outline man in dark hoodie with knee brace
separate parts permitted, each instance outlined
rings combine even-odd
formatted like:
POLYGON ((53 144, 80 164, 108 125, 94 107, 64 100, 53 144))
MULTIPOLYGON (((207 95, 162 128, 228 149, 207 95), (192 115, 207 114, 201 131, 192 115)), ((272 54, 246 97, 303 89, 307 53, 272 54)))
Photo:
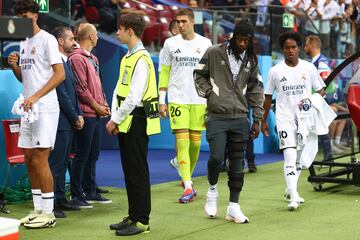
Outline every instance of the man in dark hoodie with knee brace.
POLYGON ((210 148, 210 155, 208 163, 208 174, 209 188, 207 194, 207 200, 205 206, 205 212, 209 218, 214 218, 217 213, 217 202, 218 194, 217 187, 218 177, 221 170, 225 148, 227 145, 229 159, 228 182, 230 193, 229 203, 226 214, 225 219, 237 223, 248 223, 249 219, 242 213, 239 203, 239 196, 243 186, 244 178, 244 151, 249 137, 256 138, 260 129, 259 124, 263 115, 263 106, 264 96, 262 78, 259 73, 257 56, 254 51, 253 43, 254 27, 250 21, 246 19, 238 22, 235 26, 233 36, 229 41, 209 48, 206 52, 194 71, 195 86, 199 95, 207 99, 206 137, 210 148), (253 122, 250 129, 249 108, 252 108, 252 116, 253 122))

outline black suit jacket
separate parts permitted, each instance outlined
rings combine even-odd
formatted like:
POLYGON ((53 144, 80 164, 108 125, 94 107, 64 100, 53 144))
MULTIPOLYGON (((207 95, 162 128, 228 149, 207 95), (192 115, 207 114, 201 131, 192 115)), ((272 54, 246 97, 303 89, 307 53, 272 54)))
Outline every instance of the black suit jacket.
POLYGON ((65 72, 65 79, 62 83, 58 85, 56 89, 59 103, 60 107, 60 113, 58 127, 58 131, 70 130, 73 129, 76 122, 78 118, 78 116, 83 114, 80 108, 76 92, 76 82, 74 74, 72 68, 68 64, 63 61, 64 68, 65 72))

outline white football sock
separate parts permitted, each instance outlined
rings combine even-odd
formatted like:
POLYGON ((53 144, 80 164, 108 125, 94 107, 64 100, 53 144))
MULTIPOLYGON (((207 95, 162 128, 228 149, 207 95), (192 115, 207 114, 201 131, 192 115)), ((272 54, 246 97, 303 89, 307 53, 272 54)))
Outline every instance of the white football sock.
POLYGON ((284 176, 288 191, 292 199, 294 197, 297 192, 297 184, 298 176, 296 168, 297 152, 298 151, 294 148, 287 148, 283 151, 284 159, 284 176))
POLYGON ((185 181, 184 184, 185 189, 192 189, 192 181, 185 181))
POLYGON ((43 209, 43 213, 47 214, 51 214, 53 212, 54 204, 54 192, 50 192, 48 193, 41 193, 43 209))
POLYGON ((33 200, 34 210, 40 212, 42 211, 42 206, 41 202, 42 204, 41 190, 39 189, 31 189, 32 195, 33 200))
POLYGON ((337 145, 340 145, 341 136, 336 136, 335 139, 334 143, 337 145))
POLYGON ((208 190, 212 192, 216 192, 217 190, 217 184, 213 185, 210 185, 209 183, 209 189, 208 190))

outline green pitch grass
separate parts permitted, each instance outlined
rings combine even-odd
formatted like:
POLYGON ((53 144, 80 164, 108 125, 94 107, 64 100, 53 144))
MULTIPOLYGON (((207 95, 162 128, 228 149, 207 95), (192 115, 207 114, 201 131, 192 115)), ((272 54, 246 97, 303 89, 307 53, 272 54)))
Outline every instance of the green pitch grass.
MULTIPOLYGON (((228 201, 227 176, 222 172, 218 186, 219 191, 218 214, 217 219, 206 219, 203 208, 206 199, 207 185, 206 177, 200 177, 193 179, 194 185, 198 193, 197 199, 189 204, 181 204, 176 201, 183 191, 178 182, 171 182, 152 186, 152 197, 151 230, 150 234, 135 236, 130 239, 152 239, 156 240, 171 239, 187 239, 191 240, 200 239, 217 239, 221 240, 236 239, 266 240, 270 239, 279 240, 317 240, 321 239, 330 240, 349 240, 360 239, 360 229, 358 225, 360 217, 360 188, 351 185, 345 186, 325 184, 323 192, 315 192, 311 184, 307 182, 308 170, 303 170, 299 185, 299 192, 306 202, 296 211, 290 213, 287 209, 287 203, 283 201, 284 182, 282 171, 282 161, 276 163, 260 166, 256 174, 246 174, 244 187, 240 197, 241 210, 250 218, 250 224, 238 224, 227 222, 224 217, 228 201)), ((116 237, 114 231, 109 230, 109 224, 117 222, 127 215, 127 201, 125 189, 109 188, 112 193, 104 195, 112 199, 114 203, 104 205, 98 204, 92 209, 85 209, 78 212, 66 212, 68 217, 64 219, 57 219, 57 226, 52 229, 26 229, 20 226, 20 240, 80 240, 129 239, 124 237, 116 237)), ((32 207, 31 203, 17 205, 7 205, 12 214, 7 215, 1 214, 1 217, 19 218, 25 216, 32 207)))

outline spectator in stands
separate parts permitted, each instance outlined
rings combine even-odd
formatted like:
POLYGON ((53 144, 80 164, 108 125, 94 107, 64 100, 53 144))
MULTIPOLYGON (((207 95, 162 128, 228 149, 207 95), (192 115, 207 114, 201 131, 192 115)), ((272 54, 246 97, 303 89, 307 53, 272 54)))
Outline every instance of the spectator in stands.
POLYGON ((128 199, 128 215, 119 223, 109 225, 111 230, 116 230, 116 235, 121 236, 127 236, 150 232, 149 221, 149 217, 151 209, 151 195, 148 162, 147 161, 149 135, 160 133, 160 125, 158 107, 158 98, 155 71, 150 55, 143 46, 141 39, 145 26, 145 21, 141 15, 135 13, 131 13, 121 17, 117 36, 120 41, 128 46, 128 53, 121 59, 119 79, 113 95, 112 106, 112 116, 110 121, 106 125, 107 132, 112 135, 117 135, 118 137, 121 159, 125 178, 125 182, 128 199))
POLYGON ((105 198, 96 192, 96 185, 95 181, 96 169, 96 161, 98 160, 100 149, 100 142, 101 118, 109 116, 111 114, 102 88, 99 73, 99 64, 98 60, 90 51, 96 46, 98 38, 96 29, 94 25, 87 23, 80 29, 78 35, 80 48, 76 48, 73 52, 69 54, 69 60, 75 75, 77 84, 76 88, 79 99, 81 110, 83 111, 85 123, 83 128, 75 133, 75 156, 72 162, 71 179, 71 187, 72 203, 82 208, 92 208, 91 203, 111 203, 110 199, 105 198))
POLYGON ((211 44, 210 40, 199 35, 194 32, 194 12, 190 9, 180 9, 176 15, 176 19, 178 24, 180 34, 166 40, 164 44, 163 51, 164 51, 159 79, 159 112, 162 117, 166 117, 169 113, 171 127, 176 136, 177 158, 182 179, 185 188, 183 193, 179 200, 180 203, 187 203, 193 201, 197 192, 193 189, 191 177, 196 165, 199 155, 201 142, 202 130, 205 130, 205 122, 206 100, 197 96, 193 80, 193 70, 206 50, 211 44), (168 91, 169 112, 165 100, 168 91))
MULTIPOLYGON (((255 0, 236 0, 236 5, 241 6, 242 6, 240 9, 240 13, 245 15, 246 16, 250 18, 250 19, 255 17, 257 12, 257 6, 256 8, 257 2, 256 4, 255 0)), ((233 1, 228 1, 228 5, 232 5, 232 2, 235 2, 233 1)), ((256 19, 251 19, 254 20, 256 19)))
POLYGON ((117 25, 117 21, 119 16, 119 9, 118 0, 87 0, 87 2, 88 6, 92 6, 96 7, 99 13, 100 17, 100 21, 99 26, 100 30, 104 32, 109 34, 113 33, 116 29, 117 25))
POLYGON ((303 12, 305 7, 304 0, 280 0, 280 1, 285 8, 286 11, 293 14, 298 17, 300 17, 304 16, 304 12, 303 12))
POLYGON ((330 39, 331 25, 331 21, 336 15, 338 11, 339 6, 336 2, 335 0, 325 0, 324 4, 323 5, 323 15, 320 22, 320 26, 319 30, 321 39, 322 41, 321 45, 322 47, 322 51, 324 52, 330 53, 329 46, 330 48, 330 39))
MULTIPOLYGON (((314 35, 310 35, 306 37, 304 48, 305 53, 310 57, 311 57, 311 61, 317 69, 319 74, 321 78, 322 78, 324 82, 329 75, 330 75, 331 71, 328 60, 325 56, 321 54, 321 40, 318 36, 314 35)), ((329 134, 325 134, 327 135, 320 135, 318 136, 319 142, 319 147, 320 145, 323 149, 324 156, 324 160, 330 160, 333 158, 332 153, 331 143, 330 141, 329 134)), ((331 85, 335 84, 332 81, 331 85)))
POLYGON ((199 6, 196 0, 189 0, 188 5, 190 8, 199 8, 199 6))
POLYGON ((76 206, 72 205, 65 197, 65 184, 66 172, 72 147, 73 138, 75 129, 79 130, 83 128, 84 122, 78 101, 76 90, 76 81, 72 69, 67 60, 67 56, 72 52, 75 46, 75 42, 73 34, 69 28, 65 27, 58 27, 53 30, 53 34, 58 42, 59 48, 65 71, 65 79, 56 89, 57 94, 60 107, 60 113, 55 144, 54 148, 49 157, 49 162, 54 180, 55 205, 54 210, 55 217, 62 218, 67 217, 63 211, 64 210, 72 211, 80 209, 76 206))
POLYGON ((309 6, 305 9, 306 18, 305 23, 305 33, 306 35, 317 34, 319 33, 320 25, 320 20, 322 19, 323 15, 323 3, 319 0, 311 0, 311 2, 309 6))
POLYGON ((199 7, 202 8, 203 8, 207 7, 207 3, 205 3, 205 0, 198 0, 197 2, 199 7))
POLYGON ((37 3, 32 0, 21 0, 16 2, 14 9, 17 16, 32 20, 33 35, 25 40, 20 42, 20 56, 16 54, 11 54, 8 58, 8 62, 15 76, 24 86, 23 95, 25 99, 21 105, 24 112, 38 112, 38 119, 32 122, 26 119, 22 116, 21 121, 18 147, 23 148, 31 186, 31 191, 33 198, 34 210, 28 215, 20 220, 20 223, 29 228, 42 228, 53 227, 57 224, 53 213, 54 197, 54 192, 53 177, 48 164, 48 158, 51 150, 54 146, 59 116, 59 106, 55 87, 61 83, 65 77, 63 64, 55 37, 40 28, 37 23, 39 16, 39 7, 37 3))
MULTIPOLYGON (((350 17, 353 13, 353 7, 351 4, 347 4, 345 0, 338 0, 338 4, 339 6, 337 15, 333 18, 334 22, 335 25, 333 29, 336 41, 336 45, 332 45, 331 48, 337 50, 337 58, 344 58, 347 45, 352 43, 351 42, 351 23, 349 20, 350 17)), ((333 42, 335 41, 330 41, 333 42)))
POLYGON ((230 193, 229 202, 225 218, 229 221, 233 221, 237 223, 246 223, 250 221, 242 212, 238 203, 244 180, 244 153, 249 136, 254 139, 258 136, 260 129, 259 124, 263 115, 263 104, 264 96, 262 79, 259 73, 257 56, 254 51, 252 40, 254 35, 254 27, 249 20, 245 19, 238 22, 235 26, 232 38, 227 42, 211 47, 207 50, 194 71, 195 86, 199 96, 203 97, 207 99, 206 137, 210 148, 210 155, 208 163, 208 177, 209 185, 206 204, 204 209, 208 217, 213 218, 217 215, 217 205, 218 193, 217 186, 219 174, 222 168, 222 164, 226 146, 229 158, 228 185, 230 193), (249 106, 252 110, 253 122, 251 128, 249 117, 249 106))

